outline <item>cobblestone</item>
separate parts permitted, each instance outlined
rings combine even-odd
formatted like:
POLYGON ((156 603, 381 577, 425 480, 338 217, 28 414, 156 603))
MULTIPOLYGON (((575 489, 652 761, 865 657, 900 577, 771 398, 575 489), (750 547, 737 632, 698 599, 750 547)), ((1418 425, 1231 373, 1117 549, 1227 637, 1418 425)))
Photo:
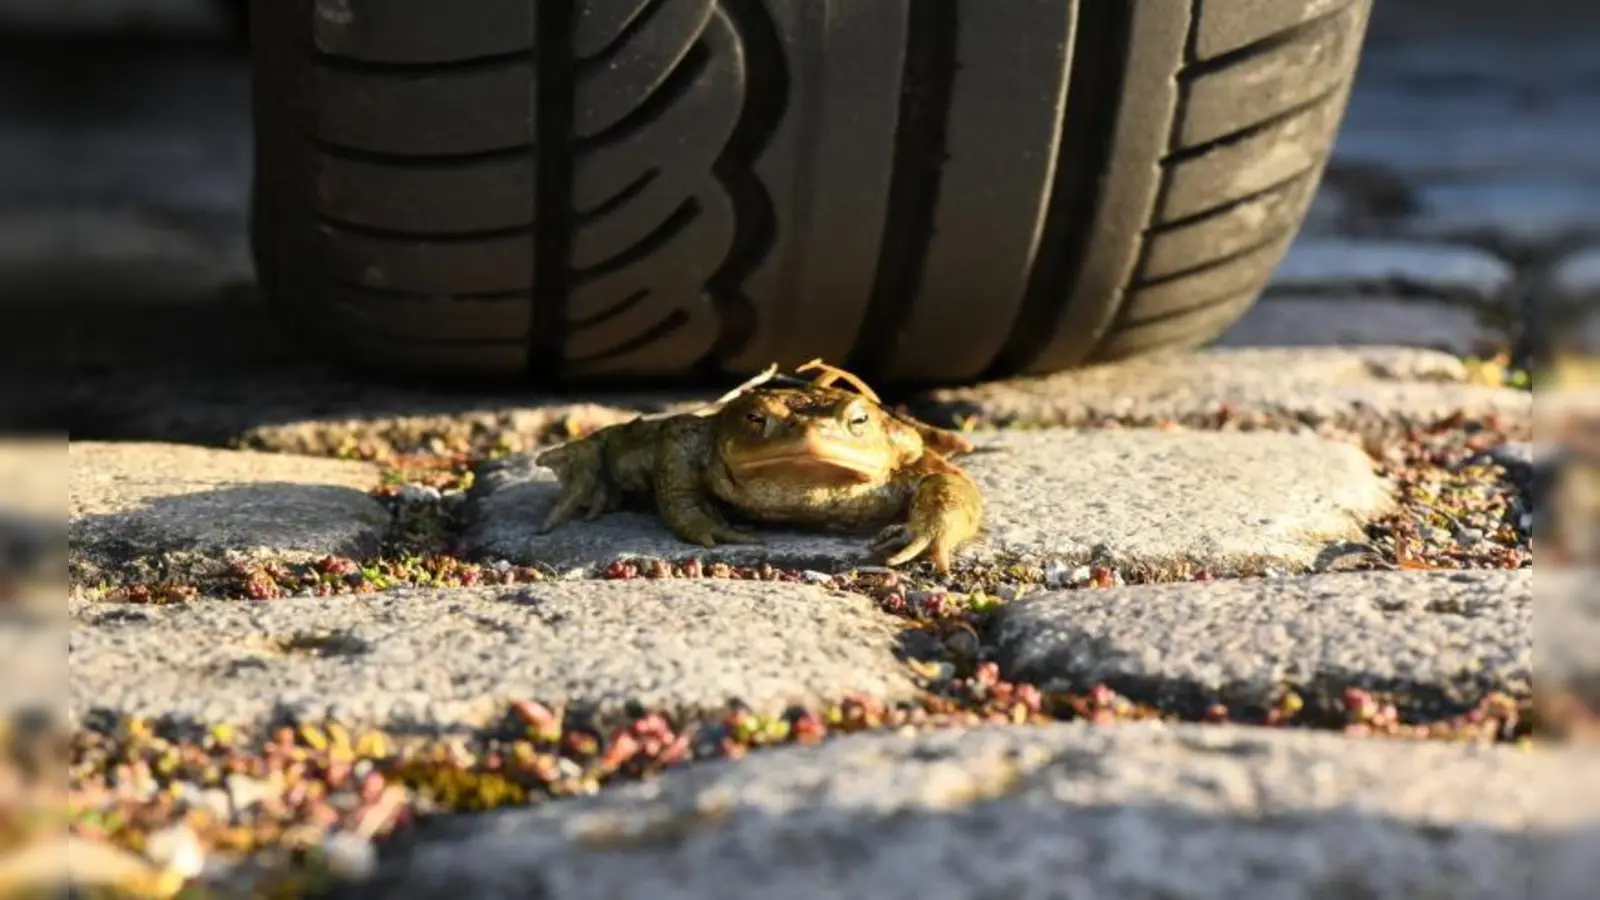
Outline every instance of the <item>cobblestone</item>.
POLYGON ((1484 301, 1495 299, 1510 284, 1514 272, 1507 263, 1472 247, 1391 240, 1316 238, 1296 242, 1274 274, 1269 290, 1276 292, 1317 292, 1362 290, 1384 292, 1393 290, 1447 296, 1464 296, 1484 301))
POLYGON ((1290 731, 1141 724, 1111 727, 992 728, 910 736, 854 736, 823 745, 764 753, 736 765, 708 764, 584 801, 463 820, 434 832, 353 891, 410 900, 463 892, 482 898, 585 895, 660 900, 745 897, 758 884, 763 896, 793 900, 835 895, 843 882, 862 896, 930 900, 991 896, 1183 897, 1190 898, 1357 896, 1388 899, 1438 895, 1481 900, 1518 895, 1534 882, 1547 897, 1579 897, 1600 875, 1587 832, 1555 830, 1586 821, 1586 796, 1600 795, 1593 755, 1570 749, 1536 753, 1444 743, 1417 746, 1290 731))
POLYGON ((181 568, 221 566, 225 557, 265 555, 281 558, 314 558, 329 554, 356 557, 375 555, 390 518, 387 511, 366 492, 378 486, 378 470, 364 463, 159 444, 107 444, 76 441, 68 446, 70 481, 68 513, 72 582, 90 587, 142 577, 157 580, 175 576, 181 568))
POLYGON ((1536 251, 1600 237, 1600 180, 1523 178, 1494 181, 1426 185, 1420 192, 1421 213, 1405 221, 1406 232, 1417 237, 1447 241, 1462 241, 1536 251))
POLYGON ((1276 694, 1290 688, 1334 694, 1351 687, 1402 692, 1410 703, 1467 706, 1491 690, 1527 695, 1532 685, 1533 572, 1525 570, 1476 572, 1418 571, 1342 573, 1283 579, 1252 579, 1201 586, 1160 585, 1031 594, 1002 608, 995 628, 998 657, 1008 678, 1084 690, 1101 681, 1135 698, 1156 698, 1201 710, 1213 702, 1250 707, 1270 706, 1276 694))
POLYGON ((1442 351, 1461 356, 1484 355, 1506 342, 1505 335, 1483 323, 1481 313, 1458 304, 1411 298, 1323 295, 1274 294, 1264 297, 1214 343, 1214 347, 1377 347, 1401 345, 1442 351))
POLYGON ((1600 244, 1573 253, 1563 258, 1554 269, 1552 280, 1560 298, 1568 301, 1595 305, 1600 308, 1600 244))
POLYGON ((930 392, 916 407, 934 420, 968 419, 981 423, 1072 426, 1109 421, 1148 425, 1170 422, 1215 426, 1220 419, 1255 422, 1290 429, 1325 425, 1358 430, 1444 421, 1460 415, 1472 417, 1501 416, 1513 422, 1528 422, 1534 406, 1530 392, 1470 384, 1467 369, 1459 359, 1439 352, 1406 348, 1249 348, 1220 349, 1033 378, 1015 379, 930 392))
POLYGON ((485 727, 514 700, 525 699, 619 712, 631 701, 674 715, 720 709, 737 698, 764 715, 856 691, 888 699, 910 693, 910 680, 894 654, 896 622, 862 597, 800 585, 729 581, 546 583, 523 588, 399 590, 369 596, 284 599, 262 604, 216 601, 143 608, 89 602, 75 605, 70 639, 71 713, 80 722, 93 710, 259 728, 284 715, 315 721, 331 716, 349 726, 451 731, 485 727))

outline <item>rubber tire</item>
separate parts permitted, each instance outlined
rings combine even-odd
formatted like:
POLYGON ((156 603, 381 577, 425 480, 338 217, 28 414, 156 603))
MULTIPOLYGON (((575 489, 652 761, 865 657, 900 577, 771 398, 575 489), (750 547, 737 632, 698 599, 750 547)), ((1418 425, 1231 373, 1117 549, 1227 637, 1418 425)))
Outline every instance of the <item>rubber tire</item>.
POLYGON ((945 383, 1054 370, 1208 343, 1249 309, 1299 228, 1342 120, 1372 0, 1004 0, 826 3, 809 0, 475 0, 467 6, 430 0, 252 0, 258 182, 257 261, 266 289, 294 327, 346 361, 400 371, 458 375, 535 374, 564 381, 745 373, 820 356, 882 383, 945 383))

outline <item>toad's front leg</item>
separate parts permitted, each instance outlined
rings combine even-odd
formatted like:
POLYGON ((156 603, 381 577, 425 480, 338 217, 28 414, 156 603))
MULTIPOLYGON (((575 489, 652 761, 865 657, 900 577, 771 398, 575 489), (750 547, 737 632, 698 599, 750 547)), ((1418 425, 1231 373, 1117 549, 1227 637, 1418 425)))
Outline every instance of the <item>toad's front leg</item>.
POLYGON ((977 535, 982 521, 983 501, 977 487, 966 474, 953 466, 946 465, 920 478, 911 502, 907 522, 889 526, 880 533, 870 548, 873 555, 886 556, 885 565, 898 566, 920 557, 926 557, 940 573, 948 572, 956 550, 977 535))
POLYGON ((744 544, 761 543, 759 538, 734 529, 725 521, 713 504, 703 474, 713 452, 704 421, 684 417, 667 425, 657 449, 654 477, 654 492, 658 513, 669 529, 680 539, 708 547, 718 544, 744 544))

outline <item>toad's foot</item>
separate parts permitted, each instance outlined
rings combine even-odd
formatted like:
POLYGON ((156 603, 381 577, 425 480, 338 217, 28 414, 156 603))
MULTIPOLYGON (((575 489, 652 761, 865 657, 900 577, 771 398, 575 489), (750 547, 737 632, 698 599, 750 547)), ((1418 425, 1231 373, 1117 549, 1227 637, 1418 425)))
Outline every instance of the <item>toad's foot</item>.
POLYGON ((561 483, 561 493, 541 524, 539 533, 549 533, 574 518, 581 510, 590 521, 617 507, 621 496, 607 474, 604 463, 604 447, 597 441, 577 441, 541 455, 536 462, 555 470, 561 483))
POLYGON ((869 548, 871 555, 883 557, 887 566, 898 566, 925 556, 939 573, 949 572, 955 551, 977 534, 982 512, 982 502, 975 486, 964 475, 957 473, 941 473, 926 477, 919 486, 907 522, 889 526, 879 533, 869 548))
POLYGON ((677 493, 664 495, 658 500, 660 515, 670 530, 680 539, 710 548, 720 544, 758 544, 763 542, 759 537, 734 529, 702 498, 691 494, 677 493))

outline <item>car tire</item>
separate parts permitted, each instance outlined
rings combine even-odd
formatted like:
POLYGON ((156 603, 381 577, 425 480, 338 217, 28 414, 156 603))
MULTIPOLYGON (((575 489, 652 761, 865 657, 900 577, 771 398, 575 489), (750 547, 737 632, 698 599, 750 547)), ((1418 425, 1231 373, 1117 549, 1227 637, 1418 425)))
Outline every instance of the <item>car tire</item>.
POLYGON ((908 0, 855 3, 785 0, 252 0, 257 152, 255 256, 264 289, 291 327, 337 358, 360 367, 439 375, 644 380, 745 373, 820 356, 882 383, 937 384, 1065 369, 1209 343, 1253 304, 1299 229, 1342 120, 1372 0, 908 0))

